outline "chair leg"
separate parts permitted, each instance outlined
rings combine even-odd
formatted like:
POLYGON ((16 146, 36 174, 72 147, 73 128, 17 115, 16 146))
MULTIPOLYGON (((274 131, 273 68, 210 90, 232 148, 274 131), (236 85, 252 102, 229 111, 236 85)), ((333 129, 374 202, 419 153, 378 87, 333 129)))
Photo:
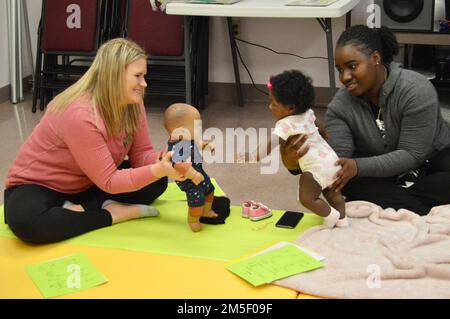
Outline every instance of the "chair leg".
POLYGON ((37 97, 40 93, 42 65, 42 55, 41 48, 42 36, 42 32, 41 21, 39 22, 38 33, 37 45, 36 56, 35 71, 33 91, 32 110, 33 113, 37 112, 36 111, 37 97))
POLYGON ((36 111, 37 97, 39 93, 40 95, 41 85, 41 71, 42 65, 41 67, 42 59, 42 55, 39 49, 36 56, 36 58, 35 73, 33 91, 32 112, 35 113, 36 111))
POLYGON ((51 101, 53 97, 54 87, 55 83, 57 83, 56 79, 57 75, 56 76, 53 72, 57 66, 58 62, 58 55, 48 54, 50 55, 45 55, 44 60, 44 65, 43 69, 44 71, 45 77, 44 85, 46 88, 43 93, 43 103, 40 104, 40 109, 43 111, 46 105, 51 101))
POLYGON ((37 81, 37 75, 35 75, 35 80, 33 88, 32 106, 32 113, 36 113, 37 107, 36 109, 37 101, 37 96, 39 93, 39 89, 37 81))
POLYGON ((40 107, 39 107, 42 112, 44 109, 44 96, 45 96, 43 91, 44 91, 42 87, 40 90, 40 97, 39 99, 40 103, 40 107))
POLYGON ((48 74, 46 74, 46 69, 47 71, 48 67, 49 62, 48 61, 49 57, 45 54, 43 54, 43 64, 40 82, 39 98, 40 102, 40 110, 42 111, 44 110, 45 96, 46 87, 48 87, 48 74))

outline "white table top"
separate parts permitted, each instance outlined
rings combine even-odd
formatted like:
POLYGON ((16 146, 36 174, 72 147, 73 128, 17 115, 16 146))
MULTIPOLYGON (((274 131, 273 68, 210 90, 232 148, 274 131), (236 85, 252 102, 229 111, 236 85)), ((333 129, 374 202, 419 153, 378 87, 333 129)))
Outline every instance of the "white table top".
POLYGON ((344 15, 351 10, 358 4, 360 0, 340 0, 328 6, 322 7, 286 6, 285 4, 293 0, 241 0, 243 1, 230 5, 206 4, 194 4, 173 2, 167 4, 166 11, 167 14, 175 15, 200 16, 244 17, 287 18, 336 18, 344 15))

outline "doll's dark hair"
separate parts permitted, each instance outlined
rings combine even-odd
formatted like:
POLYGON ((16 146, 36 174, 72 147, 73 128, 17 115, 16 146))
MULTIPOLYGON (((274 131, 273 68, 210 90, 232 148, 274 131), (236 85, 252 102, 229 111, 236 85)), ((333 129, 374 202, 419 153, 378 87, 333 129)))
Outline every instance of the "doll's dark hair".
POLYGON ((383 26, 380 28, 376 28, 372 29, 364 25, 355 25, 344 31, 338 39, 336 48, 339 48, 348 45, 352 45, 367 56, 370 56, 373 52, 377 51, 381 54, 383 64, 388 65, 392 62, 394 57, 399 53, 399 45, 395 36, 389 28, 383 26))
POLYGON ((310 109, 315 97, 314 89, 313 87, 311 78, 305 75, 301 72, 297 70, 290 70, 282 72, 282 73, 271 77, 270 82, 272 95, 274 96, 277 101, 285 106, 295 106, 295 114, 301 114, 310 109))

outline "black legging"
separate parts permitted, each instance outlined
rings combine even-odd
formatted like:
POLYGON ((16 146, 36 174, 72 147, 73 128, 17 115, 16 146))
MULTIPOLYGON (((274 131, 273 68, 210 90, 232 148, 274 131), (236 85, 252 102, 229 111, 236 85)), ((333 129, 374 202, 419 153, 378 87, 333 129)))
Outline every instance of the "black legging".
POLYGON ((343 189, 343 193, 346 197, 346 201, 363 200, 372 202, 384 208, 391 207, 395 209, 405 208, 414 212, 420 215, 427 215, 432 207, 441 205, 450 204, 450 147, 438 153, 435 157, 430 160, 430 164, 427 168, 427 173, 422 177, 412 186, 408 188, 404 188, 396 184, 396 177, 387 178, 359 177, 352 178, 343 189))
POLYGON ((15 235, 24 241, 34 243, 48 243, 61 241, 100 228, 112 225, 112 218, 109 212, 101 207, 105 199, 111 199, 121 203, 140 204, 150 204, 166 190, 168 181, 165 177, 135 192, 116 194, 107 194, 95 186, 80 194, 64 194, 39 185, 31 184, 22 185, 6 189, 4 195, 4 206, 5 220, 15 235), (82 205, 85 211, 81 213, 62 208, 62 204, 67 200, 82 205))

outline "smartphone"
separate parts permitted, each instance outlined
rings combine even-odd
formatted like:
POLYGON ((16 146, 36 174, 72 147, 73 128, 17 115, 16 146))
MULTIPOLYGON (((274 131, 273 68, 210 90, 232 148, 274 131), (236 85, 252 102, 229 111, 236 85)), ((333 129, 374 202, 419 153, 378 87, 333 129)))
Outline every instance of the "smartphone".
POLYGON ((276 223, 276 227, 286 228, 290 228, 291 229, 295 228, 300 221, 304 215, 303 213, 299 212, 290 211, 286 211, 276 223))

